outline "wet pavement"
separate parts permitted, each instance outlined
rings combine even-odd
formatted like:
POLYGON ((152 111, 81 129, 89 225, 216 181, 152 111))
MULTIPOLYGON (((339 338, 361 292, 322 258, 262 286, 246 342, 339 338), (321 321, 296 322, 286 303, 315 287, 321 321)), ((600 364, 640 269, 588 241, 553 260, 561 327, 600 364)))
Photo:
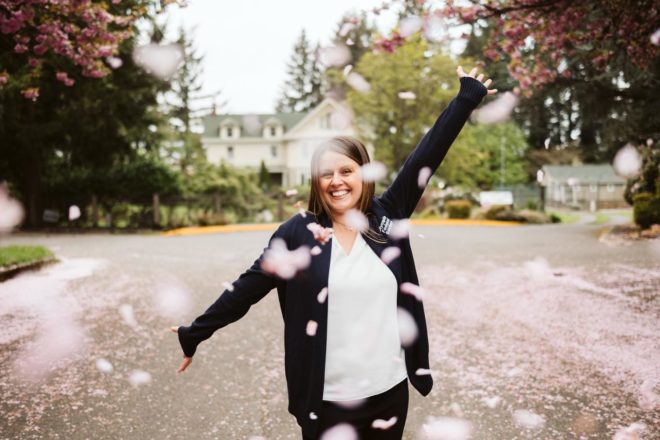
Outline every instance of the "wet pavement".
MULTIPOLYGON (((240 439, 261 436, 269 440, 301 438, 294 417, 288 414, 283 368, 282 324, 277 297, 272 291, 241 320, 219 331, 199 347, 191 367, 180 376, 176 372, 182 355, 175 335, 167 330, 172 325, 187 324, 221 294, 223 281, 232 281, 259 256, 270 235, 267 231, 182 237, 97 235, 17 235, 0 238, 0 244, 42 244, 52 249, 62 262, 0 284, 0 439, 162 439, 197 438, 240 439)), ((420 280, 427 293, 425 303, 431 348, 431 369, 436 383, 430 395, 422 398, 413 388, 404 439, 416 439, 432 417, 458 417, 471 423, 472 439, 613 439, 617 431, 638 422, 646 425, 639 439, 660 439, 660 298, 660 241, 611 242, 601 237, 602 227, 589 225, 549 225, 506 228, 414 226, 411 236, 420 280)))

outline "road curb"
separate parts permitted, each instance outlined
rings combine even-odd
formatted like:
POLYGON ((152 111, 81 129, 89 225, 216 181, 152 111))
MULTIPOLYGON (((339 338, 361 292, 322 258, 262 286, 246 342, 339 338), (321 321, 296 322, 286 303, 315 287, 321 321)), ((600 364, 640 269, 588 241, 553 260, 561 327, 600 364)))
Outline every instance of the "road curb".
POLYGON ((54 257, 48 257, 46 258, 31 262, 4 267, 0 267, 0 282, 3 282, 23 272, 31 270, 35 270, 39 269, 44 266, 59 261, 54 257))

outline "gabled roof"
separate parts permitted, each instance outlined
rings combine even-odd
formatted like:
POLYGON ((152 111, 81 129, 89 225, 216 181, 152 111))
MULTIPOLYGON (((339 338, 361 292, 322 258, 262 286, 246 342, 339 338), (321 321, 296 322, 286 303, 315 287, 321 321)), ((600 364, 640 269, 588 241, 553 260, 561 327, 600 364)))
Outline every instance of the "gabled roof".
POLYGON ((223 122, 229 119, 237 123, 241 128, 241 137, 262 137, 263 126, 274 119, 280 122, 283 126, 285 133, 293 127, 308 114, 302 113, 283 113, 261 114, 232 114, 210 115, 203 118, 202 121, 204 128, 203 137, 219 137, 219 129, 223 122))
POLYGON ((297 128, 305 125, 308 121, 313 119, 327 107, 331 107, 344 113, 350 116, 351 110, 346 106, 341 104, 335 100, 331 98, 325 98, 322 102, 309 112, 305 114, 303 118, 302 118, 288 131, 295 132, 297 128))
POLYGON ((567 165, 544 165, 542 168, 545 174, 545 179, 550 179, 564 183, 567 183, 569 179, 576 179, 581 183, 614 183, 618 184, 627 182, 625 179, 617 175, 613 167, 608 164, 588 164, 575 166, 567 165))

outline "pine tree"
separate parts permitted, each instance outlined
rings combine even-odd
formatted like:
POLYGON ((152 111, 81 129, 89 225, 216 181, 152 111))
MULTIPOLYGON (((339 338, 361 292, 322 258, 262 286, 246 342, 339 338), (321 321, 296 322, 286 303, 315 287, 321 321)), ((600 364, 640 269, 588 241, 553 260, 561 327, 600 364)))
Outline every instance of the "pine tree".
POLYGON ((277 112, 303 112, 308 111, 317 106, 323 100, 322 85, 322 74, 316 52, 311 50, 309 41, 303 29, 299 38, 294 47, 294 51, 290 60, 287 66, 287 72, 288 78, 283 87, 282 94, 276 105, 277 112))

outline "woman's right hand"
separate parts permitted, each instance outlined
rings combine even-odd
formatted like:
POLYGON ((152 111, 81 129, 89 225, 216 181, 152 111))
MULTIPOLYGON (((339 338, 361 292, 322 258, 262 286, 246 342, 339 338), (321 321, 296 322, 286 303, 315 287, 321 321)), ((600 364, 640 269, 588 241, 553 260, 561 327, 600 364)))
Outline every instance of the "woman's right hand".
MULTIPOLYGON (((177 373, 181 373, 191 364, 192 360, 192 357, 190 357, 184 356, 184 358, 181 364, 178 369, 177 373)), ((174 326, 170 328, 171 331, 178 334, 178 326, 174 326)))

